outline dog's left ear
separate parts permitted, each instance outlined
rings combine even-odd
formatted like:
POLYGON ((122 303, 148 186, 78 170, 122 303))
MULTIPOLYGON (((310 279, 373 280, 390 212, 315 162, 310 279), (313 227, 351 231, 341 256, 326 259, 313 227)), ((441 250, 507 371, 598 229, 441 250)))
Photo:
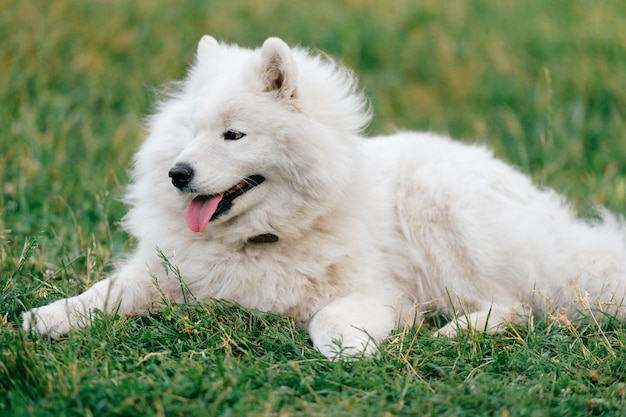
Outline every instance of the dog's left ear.
POLYGON ((297 83, 297 68, 290 49, 288 45, 279 38, 272 37, 267 39, 264 43, 261 49, 261 76, 265 85, 265 91, 270 92, 275 91, 280 97, 287 98, 294 97, 297 83))

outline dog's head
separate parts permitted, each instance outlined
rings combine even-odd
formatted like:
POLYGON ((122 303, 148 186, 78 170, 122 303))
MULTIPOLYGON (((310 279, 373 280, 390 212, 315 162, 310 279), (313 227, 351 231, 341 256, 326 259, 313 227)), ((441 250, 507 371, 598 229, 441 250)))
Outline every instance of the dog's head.
POLYGON ((299 48, 291 49, 279 38, 268 38, 260 49, 253 50, 219 43, 212 37, 204 36, 198 46, 196 62, 178 90, 160 105, 159 110, 150 120, 150 135, 137 158, 138 181, 145 175, 157 176, 159 182, 168 182, 168 188, 159 187, 160 192, 176 195, 174 206, 193 232, 201 233, 222 225, 232 225, 236 219, 254 229, 278 234, 300 229, 337 206, 355 177, 354 139, 369 119, 366 102, 361 94, 356 93, 356 81, 349 72, 328 59, 313 55, 299 48))

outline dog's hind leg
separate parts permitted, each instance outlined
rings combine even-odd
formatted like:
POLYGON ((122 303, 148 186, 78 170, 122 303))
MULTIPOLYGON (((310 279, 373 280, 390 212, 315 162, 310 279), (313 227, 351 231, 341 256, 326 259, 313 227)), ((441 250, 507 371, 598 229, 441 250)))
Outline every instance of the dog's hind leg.
POLYGON ((524 316, 521 308, 516 308, 510 305, 500 305, 492 304, 483 309, 472 311, 463 311, 458 314, 448 323, 439 329, 434 336, 442 336, 454 337, 462 330, 470 329, 491 334, 503 333, 507 324, 520 322, 524 316))

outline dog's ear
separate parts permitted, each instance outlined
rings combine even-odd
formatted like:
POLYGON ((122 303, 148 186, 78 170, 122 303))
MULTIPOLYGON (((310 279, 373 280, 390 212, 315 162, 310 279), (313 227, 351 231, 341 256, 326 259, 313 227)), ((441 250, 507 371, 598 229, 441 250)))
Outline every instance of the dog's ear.
POLYGON ((198 60, 205 60, 211 53, 211 51, 219 47, 219 45, 216 39, 208 35, 204 35, 200 40, 197 47, 197 56, 198 60))
POLYGON ((297 68, 290 49, 288 45, 280 39, 275 37, 266 39, 261 49, 261 76, 264 82, 266 91, 269 92, 275 91, 280 97, 289 98, 294 97, 297 83, 297 68))

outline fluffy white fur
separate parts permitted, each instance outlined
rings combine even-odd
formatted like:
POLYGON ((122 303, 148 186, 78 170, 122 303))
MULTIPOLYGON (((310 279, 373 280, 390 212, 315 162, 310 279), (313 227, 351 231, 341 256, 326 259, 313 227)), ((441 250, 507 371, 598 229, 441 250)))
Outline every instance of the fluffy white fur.
POLYGON ((163 102, 149 124, 149 135, 136 156, 133 181, 128 192, 129 212, 123 223, 139 242, 136 251, 120 269, 82 294, 24 313, 23 328, 57 337, 73 327, 88 326, 92 310, 141 314, 162 300, 153 282, 154 276, 165 295, 178 302, 183 300, 179 280, 166 274, 157 247, 179 270, 186 284, 197 299, 221 298, 235 301, 246 307, 295 316, 299 324, 306 326, 316 347, 327 356, 375 351, 375 347, 395 326, 419 319, 426 312, 439 310, 453 319, 438 332, 453 336, 461 327, 498 332, 504 323, 520 320, 526 314, 558 307, 573 315, 580 307, 575 298, 588 294, 593 305, 624 318, 622 302, 626 292, 626 232, 621 220, 607 212, 593 225, 576 218, 559 194, 534 187, 528 178, 510 166, 495 159, 489 150, 426 133, 400 133, 387 137, 364 139, 359 133, 369 120, 366 103, 351 73, 329 60, 270 38, 256 51, 222 44, 205 35, 198 45, 197 61, 176 93, 163 102), (192 232, 185 222, 185 212, 194 196, 219 194, 253 173, 263 175, 266 181, 236 199, 228 213, 209 223, 203 232, 192 232), (174 188, 167 172, 180 162, 192 167, 195 173, 189 191, 174 188), (277 242, 255 243, 249 239, 268 232, 280 238, 277 242), (239 140, 224 140, 224 133, 230 129, 247 134, 239 140))

